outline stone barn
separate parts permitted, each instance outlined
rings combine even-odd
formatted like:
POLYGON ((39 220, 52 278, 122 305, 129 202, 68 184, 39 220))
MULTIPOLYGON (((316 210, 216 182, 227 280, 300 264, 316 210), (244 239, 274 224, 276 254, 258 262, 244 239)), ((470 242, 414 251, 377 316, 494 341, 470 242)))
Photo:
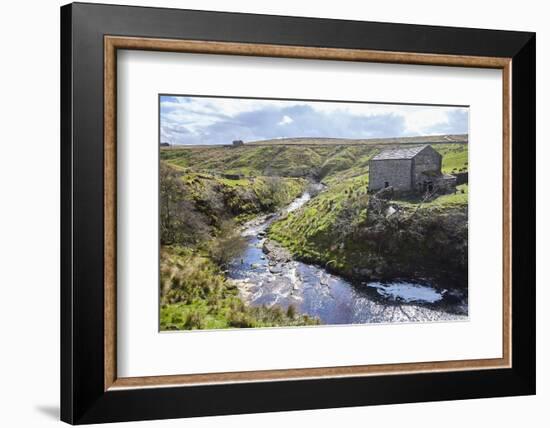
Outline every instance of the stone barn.
POLYGON ((383 150, 369 161, 369 191, 376 191, 391 186, 395 191, 406 192, 417 192, 421 193, 437 191, 445 193, 454 191, 456 186, 456 178, 450 175, 442 174, 441 170, 442 156, 429 145, 397 148, 383 150))

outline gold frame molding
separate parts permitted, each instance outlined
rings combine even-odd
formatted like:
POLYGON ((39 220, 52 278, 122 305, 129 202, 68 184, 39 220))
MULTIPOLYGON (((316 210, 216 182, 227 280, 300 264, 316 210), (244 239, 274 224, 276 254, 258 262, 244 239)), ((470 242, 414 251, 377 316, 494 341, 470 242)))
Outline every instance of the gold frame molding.
POLYGON ((446 55, 292 46, 205 41, 105 36, 104 41, 104 391, 114 389, 192 385, 318 378, 355 377, 360 376, 505 368, 511 367, 511 271, 511 189, 512 181, 511 156, 511 58, 446 55), (502 358, 373 365, 235 372, 117 378, 116 355, 116 179, 116 115, 117 49, 271 57, 408 64, 502 69, 503 83, 503 290, 503 320, 502 327, 503 341, 502 358))

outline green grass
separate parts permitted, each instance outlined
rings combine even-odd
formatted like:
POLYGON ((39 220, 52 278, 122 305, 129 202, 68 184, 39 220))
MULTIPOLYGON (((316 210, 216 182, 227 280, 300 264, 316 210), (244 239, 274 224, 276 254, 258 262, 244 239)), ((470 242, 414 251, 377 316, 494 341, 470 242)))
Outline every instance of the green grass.
POLYGON ((428 207, 447 208, 460 207, 468 205, 468 184, 464 184, 457 186, 457 193, 443 195, 424 205, 428 207))
MULTIPOLYGON (((442 195, 430 201, 421 203, 423 208, 435 208, 444 209, 462 207, 468 205, 468 183, 457 186, 456 193, 442 195)), ((407 209, 415 209, 421 202, 417 199, 413 200, 399 199, 391 202, 407 209)))
POLYGON ((218 178, 218 182, 224 185, 231 187, 237 187, 248 186, 251 184, 251 180, 246 178, 240 179, 218 178))
POLYGON ((468 169, 468 145, 456 144, 445 144, 443 145, 437 145, 433 146, 439 153, 443 155, 442 164, 442 172, 447 173, 451 173, 466 172, 468 169))

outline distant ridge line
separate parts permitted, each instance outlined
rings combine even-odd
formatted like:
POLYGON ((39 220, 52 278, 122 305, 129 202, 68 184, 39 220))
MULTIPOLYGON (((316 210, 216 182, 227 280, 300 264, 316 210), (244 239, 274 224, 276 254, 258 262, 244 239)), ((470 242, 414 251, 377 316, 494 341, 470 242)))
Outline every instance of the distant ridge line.
MULTIPOLYGON (((255 147, 262 146, 340 146, 347 145, 351 146, 368 145, 374 146, 397 145, 412 145, 429 144, 433 145, 444 144, 468 144, 468 134, 451 134, 447 135, 402 137, 362 139, 332 138, 299 137, 252 141, 253 142, 245 142, 241 147, 251 146, 255 147)), ((231 143, 227 144, 193 145, 174 145, 170 148, 198 148, 231 146, 231 143)))
POLYGON ((448 135, 422 136, 406 137, 395 137, 383 138, 361 139, 333 138, 299 137, 295 138, 286 138, 254 141, 245 143, 245 145, 252 145, 256 146, 261 145, 368 145, 391 144, 447 144, 451 143, 468 144, 468 134, 450 134, 448 135), (308 142, 312 140, 316 142, 308 142))

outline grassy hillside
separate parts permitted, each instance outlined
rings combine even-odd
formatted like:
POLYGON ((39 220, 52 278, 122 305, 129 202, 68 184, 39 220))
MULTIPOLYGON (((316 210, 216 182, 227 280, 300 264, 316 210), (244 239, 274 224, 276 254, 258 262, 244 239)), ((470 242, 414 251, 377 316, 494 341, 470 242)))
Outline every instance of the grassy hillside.
MULTIPOLYGON (((252 144, 239 147, 206 146, 164 149, 161 150, 161 160, 177 168, 190 169, 195 172, 238 174, 249 176, 309 177, 321 180, 329 180, 340 176, 347 177, 365 174, 368 170, 369 159, 388 146, 375 144, 367 145, 348 145, 341 141, 333 139, 334 143, 308 146, 292 145, 256 145, 252 144)), ((467 170, 468 152, 467 144, 449 144, 436 144, 432 146, 443 155, 443 171, 449 173, 467 170)))
POLYGON ((442 164, 442 171, 449 174, 468 171, 468 152, 467 147, 455 144, 436 145, 434 147, 439 153, 443 155, 442 164))
POLYGON ((249 146, 230 148, 216 146, 210 147, 161 150, 161 159, 170 165, 177 168, 190 169, 195 172, 235 174, 241 174, 248 177, 255 176, 306 177, 318 179, 324 179, 344 170, 354 169, 358 170, 367 166, 368 161, 379 149, 375 147, 363 146, 324 146, 316 147, 284 146, 249 146))
POLYGON ((323 162, 337 148, 331 147, 310 148, 294 147, 278 147, 274 146, 258 147, 245 146, 236 148, 215 147, 203 148, 192 148, 165 150, 161 151, 161 159, 172 165, 183 167, 192 167, 194 171, 221 172, 233 174, 243 174, 247 176, 269 176, 304 177, 316 175, 323 162))

